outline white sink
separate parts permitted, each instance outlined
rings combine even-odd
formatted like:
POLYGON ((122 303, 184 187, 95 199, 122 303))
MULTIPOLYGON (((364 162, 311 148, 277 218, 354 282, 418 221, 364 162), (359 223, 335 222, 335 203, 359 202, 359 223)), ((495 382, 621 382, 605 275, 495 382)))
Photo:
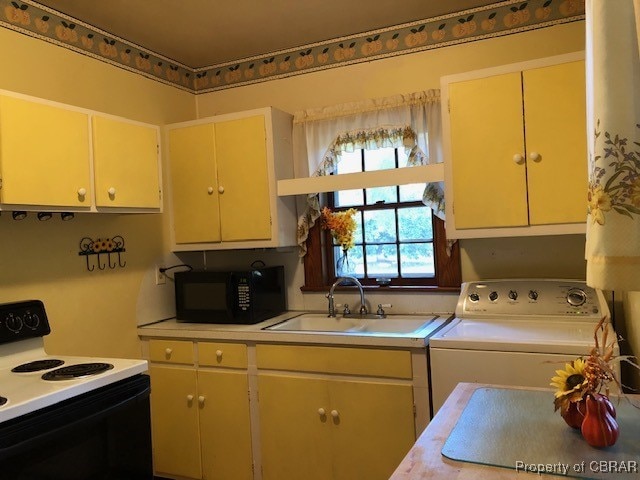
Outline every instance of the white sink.
POLYGON ((392 315, 383 318, 364 318, 339 316, 335 317, 329 317, 325 314, 306 313, 265 328, 265 330, 293 332, 330 332, 342 334, 377 335, 381 334, 388 335, 413 335, 425 330, 428 326, 437 316, 430 315, 426 316, 392 315))

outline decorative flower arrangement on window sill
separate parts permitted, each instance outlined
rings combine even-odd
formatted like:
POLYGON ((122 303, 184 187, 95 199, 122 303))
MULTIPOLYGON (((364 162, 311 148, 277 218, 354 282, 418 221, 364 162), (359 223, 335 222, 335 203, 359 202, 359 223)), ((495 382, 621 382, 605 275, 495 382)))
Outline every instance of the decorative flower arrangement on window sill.
POLYGON ((322 208, 322 228, 330 231, 331 237, 341 246, 342 252, 342 256, 336 261, 336 274, 339 276, 347 273, 349 269, 348 258, 348 250, 353 247, 355 242, 354 235, 356 228, 356 222, 354 217, 358 210, 352 208, 345 211, 333 212, 327 207, 322 208))
POLYGON ((582 435, 589 445, 598 448, 608 447, 615 444, 619 435, 619 428, 616 418, 616 409, 609 399, 610 390, 609 386, 612 381, 621 389, 621 384, 616 374, 614 364, 626 361, 638 368, 636 364, 632 362, 630 357, 614 356, 615 338, 607 344, 610 331, 609 317, 603 317, 596 327, 594 334, 594 347, 588 356, 580 357, 565 365, 565 370, 557 370, 550 385, 556 388, 554 404, 567 424, 573 428, 580 429, 582 435), (602 332, 600 341, 598 333, 602 332))

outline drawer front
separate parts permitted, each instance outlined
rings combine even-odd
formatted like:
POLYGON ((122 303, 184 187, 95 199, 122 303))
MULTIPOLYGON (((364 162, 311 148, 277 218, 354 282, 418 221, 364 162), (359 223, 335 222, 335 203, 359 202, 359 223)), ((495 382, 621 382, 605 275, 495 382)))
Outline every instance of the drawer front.
POLYGON ((336 374, 347 374, 412 379, 411 355, 409 351, 396 350, 328 347, 281 345, 257 345, 256 349, 257 357, 257 368, 262 369, 289 370, 307 372, 318 372, 336 374))
POLYGON ((239 368, 247 368, 248 363, 247 358, 247 349, 246 345, 242 344, 219 342, 198 342, 198 360, 200 366, 224 367, 239 368))
POLYGON ((193 343, 189 341, 167 340, 149 340, 149 356, 151 361, 186 364, 194 365, 194 358, 193 343))

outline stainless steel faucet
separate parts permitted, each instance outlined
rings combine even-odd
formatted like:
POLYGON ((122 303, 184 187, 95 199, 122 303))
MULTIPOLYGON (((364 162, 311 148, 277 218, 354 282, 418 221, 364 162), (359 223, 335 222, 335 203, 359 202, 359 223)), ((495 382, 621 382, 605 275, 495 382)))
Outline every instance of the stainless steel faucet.
POLYGON ((366 315, 368 312, 365 301, 363 288, 361 284, 356 277, 349 276, 342 277, 338 277, 331 287, 329 292, 326 296, 329 302, 328 307, 328 317, 336 317, 334 298, 334 291, 336 287, 346 281, 349 281, 357 286, 360 294, 360 304, 359 315, 366 315))

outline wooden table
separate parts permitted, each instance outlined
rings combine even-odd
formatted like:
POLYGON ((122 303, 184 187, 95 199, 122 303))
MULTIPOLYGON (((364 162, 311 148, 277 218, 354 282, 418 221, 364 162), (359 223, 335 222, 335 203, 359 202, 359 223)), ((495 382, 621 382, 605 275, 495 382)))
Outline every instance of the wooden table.
MULTIPOLYGON (((550 389, 538 389, 523 387, 506 387, 502 386, 470 383, 460 383, 452 393, 390 478, 390 480, 443 479, 493 480, 510 479, 558 479, 567 477, 558 475, 529 473, 509 468, 491 466, 452 460, 445 457, 441 454, 442 448, 455 426, 470 398, 477 389, 489 387, 515 389, 513 390, 548 391, 552 394, 550 389)), ((637 405, 640 400, 640 395, 629 395, 637 405)), ((639 478, 635 475, 627 475, 623 478, 639 478)))

